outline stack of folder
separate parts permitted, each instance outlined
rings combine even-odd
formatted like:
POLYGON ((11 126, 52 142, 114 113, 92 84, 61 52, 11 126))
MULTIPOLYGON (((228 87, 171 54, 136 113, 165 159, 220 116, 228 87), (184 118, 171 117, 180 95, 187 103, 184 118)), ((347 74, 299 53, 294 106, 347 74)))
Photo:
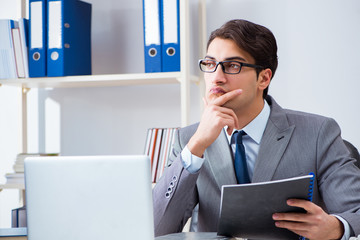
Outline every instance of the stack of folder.
POLYGON ((47 76, 51 77, 73 75, 87 75, 91 74, 91 4, 77 0, 29 0, 30 21, 29 32, 29 73, 30 77, 43 77, 47 76))
POLYGON ((169 72, 180 71, 180 47, 179 4, 179 0, 143 0, 144 40, 145 68, 145 72, 169 72))
POLYGON ((152 182, 155 183, 162 175, 166 166, 168 165, 168 159, 172 150, 173 143, 175 134, 178 128, 150 128, 147 132, 147 136, 145 146, 144 154, 149 156, 151 161, 151 170, 152 182))

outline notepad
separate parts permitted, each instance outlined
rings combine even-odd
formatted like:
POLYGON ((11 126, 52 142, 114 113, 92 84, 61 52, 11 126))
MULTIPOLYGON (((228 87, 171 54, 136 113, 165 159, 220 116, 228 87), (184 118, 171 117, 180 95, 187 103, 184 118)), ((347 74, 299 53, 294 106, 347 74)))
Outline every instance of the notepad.
POLYGON ((220 216, 218 230, 218 235, 246 238, 283 239, 299 239, 299 236, 289 230, 275 227, 275 222, 272 218, 273 213, 288 212, 304 212, 305 210, 301 208, 288 206, 286 200, 292 198, 312 200, 312 194, 314 175, 309 175, 267 182, 232 185, 224 185, 222 189, 220 209, 220 216))

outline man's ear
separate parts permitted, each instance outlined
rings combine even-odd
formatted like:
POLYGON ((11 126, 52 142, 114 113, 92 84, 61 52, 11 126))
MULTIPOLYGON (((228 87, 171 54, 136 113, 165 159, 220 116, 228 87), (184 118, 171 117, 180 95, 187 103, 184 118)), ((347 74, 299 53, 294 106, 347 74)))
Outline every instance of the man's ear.
POLYGON ((271 80, 272 74, 272 73, 271 69, 267 68, 266 68, 259 73, 258 82, 259 89, 262 90, 266 89, 269 85, 271 80))

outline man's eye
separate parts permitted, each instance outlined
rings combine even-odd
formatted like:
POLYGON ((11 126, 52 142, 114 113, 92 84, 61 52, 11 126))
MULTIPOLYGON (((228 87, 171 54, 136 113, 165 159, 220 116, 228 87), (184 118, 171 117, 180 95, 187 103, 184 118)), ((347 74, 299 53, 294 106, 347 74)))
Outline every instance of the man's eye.
POLYGON ((210 61, 206 61, 202 63, 208 68, 214 68, 216 64, 214 62, 210 61))
POLYGON ((240 67, 241 66, 237 63, 230 63, 229 66, 230 68, 235 69, 239 69, 240 67))

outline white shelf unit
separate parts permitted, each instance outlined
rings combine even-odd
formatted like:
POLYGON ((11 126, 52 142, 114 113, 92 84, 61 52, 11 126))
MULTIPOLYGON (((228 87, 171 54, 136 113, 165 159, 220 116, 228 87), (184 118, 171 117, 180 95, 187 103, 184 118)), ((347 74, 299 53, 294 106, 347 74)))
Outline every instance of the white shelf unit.
MULTIPOLYGON (((191 76, 189 67, 190 51, 189 28, 189 0, 180 0, 180 32, 181 72, 143 73, 121 74, 86 75, 78 76, 53 77, 33 78, 4 79, 0 80, 0 85, 17 87, 22 88, 22 142, 21 144, 23 153, 27 153, 27 94, 30 89, 35 88, 65 88, 88 87, 108 87, 119 86, 142 85, 171 84, 180 84, 181 112, 181 126, 185 126, 189 124, 190 101, 190 83, 195 81, 198 85, 202 96, 203 84, 200 77, 196 76, 191 76)), ((202 57, 205 53, 206 31, 206 0, 198 0, 199 6, 199 53, 202 57)), ((25 188, 24 184, 0 184, 0 192, 4 189, 20 189, 23 193, 25 188)), ((26 17, 28 11, 27 0, 22 0, 21 16, 26 17)), ((23 200, 24 194, 21 197, 23 200)))
MULTIPOLYGON (((181 71, 177 72, 145 73, 123 74, 113 74, 91 75, 76 76, 54 77, 33 78, 11 79, 0 80, 0 85, 20 87, 23 89, 22 94, 22 149, 25 154, 27 151, 27 111, 26 107, 27 101, 27 92, 32 88, 64 88, 87 87, 108 87, 115 86, 161 84, 180 84, 181 112, 181 126, 185 126, 189 124, 190 92, 190 83, 193 82, 199 83, 199 77, 195 76, 191 76, 189 65, 190 48, 189 31, 189 0, 180 0, 180 47, 181 57, 180 61, 181 67, 181 71)), ((203 46, 204 32, 204 23, 206 7, 206 0, 199 0, 199 12, 200 46, 203 46)), ((23 0, 23 4, 22 13, 26 17, 25 13, 27 8, 25 0, 23 0)), ((203 55, 203 49, 200 47, 200 54, 203 55)))
MULTIPOLYGON (((107 87, 118 86, 141 85, 171 84, 181 84, 182 78, 181 72, 164 72, 162 73, 146 73, 124 74, 114 74, 92 75, 73 76, 57 77, 31 78, 14 79, 0 80, 0 84, 9 86, 13 86, 27 88, 63 88, 86 87, 107 87)), ((194 82, 198 82, 198 77, 192 75, 190 80, 194 82)))
MULTIPOLYGON (((17 87, 22 89, 21 99, 22 97, 22 136, 22 140, 21 144, 23 153, 27 153, 27 137, 27 94, 30 89, 35 88, 65 88, 88 87, 105 87, 139 85, 174 84, 180 84, 181 126, 185 126, 189 124, 190 103, 190 83, 195 81, 198 85, 202 96, 203 84, 201 77, 195 76, 191 76, 189 64, 190 57, 189 18, 189 0, 179 0, 180 4, 180 52, 181 57, 180 61, 181 67, 181 72, 143 73, 121 74, 108 74, 94 75, 76 76, 54 77, 35 78, 9 79, 0 80, 0 85, 17 87)), ((206 0, 198 0, 199 8, 199 53, 202 57, 205 53, 206 31, 206 0)), ((20 203, 25 204, 25 184, 0 184, 0 192, 5 189, 16 189, 20 190, 20 203)), ((27 0, 22 0, 21 16, 27 17, 28 7, 27 0)))

